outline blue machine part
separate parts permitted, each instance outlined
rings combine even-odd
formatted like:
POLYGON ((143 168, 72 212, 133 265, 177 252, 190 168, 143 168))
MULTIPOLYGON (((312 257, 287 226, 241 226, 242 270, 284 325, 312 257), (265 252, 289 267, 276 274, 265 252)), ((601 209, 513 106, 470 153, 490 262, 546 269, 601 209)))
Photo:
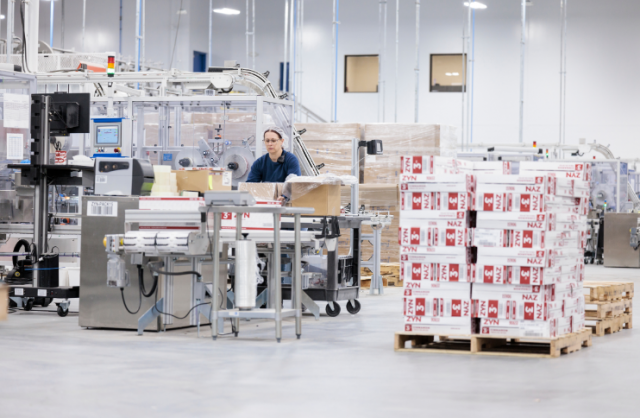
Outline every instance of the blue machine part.
POLYGON ((163 156, 163 161, 172 161, 173 159, 173 154, 169 153, 164 153, 163 156))

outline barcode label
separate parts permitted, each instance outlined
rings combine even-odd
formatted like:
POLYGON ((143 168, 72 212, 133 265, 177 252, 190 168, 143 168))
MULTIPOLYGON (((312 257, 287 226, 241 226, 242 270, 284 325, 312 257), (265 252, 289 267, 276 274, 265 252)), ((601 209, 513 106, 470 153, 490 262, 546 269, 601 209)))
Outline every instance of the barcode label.
POLYGON ((88 201, 87 204, 87 216, 104 216, 117 217, 118 209, 117 202, 102 201, 88 201))
POLYGON ((106 184, 108 181, 108 177, 105 175, 96 175, 95 178, 95 183, 98 184, 106 184))
POLYGON ((232 173, 230 172, 224 172, 223 174, 222 185, 225 186, 231 186, 232 184, 232 173))
POLYGON ((18 296, 23 296, 24 294, 24 289, 16 288, 14 292, 15 295, 18 296))
POLYGON ((526 337, 543 337, 543 333, 541 331, 531 330, 525 330, 524 335, 526 337))
POLYGON ((47 295, 47 290, 45 289, 38 289, 37 291, 37 295, 40 297, 46 297, 47 295))

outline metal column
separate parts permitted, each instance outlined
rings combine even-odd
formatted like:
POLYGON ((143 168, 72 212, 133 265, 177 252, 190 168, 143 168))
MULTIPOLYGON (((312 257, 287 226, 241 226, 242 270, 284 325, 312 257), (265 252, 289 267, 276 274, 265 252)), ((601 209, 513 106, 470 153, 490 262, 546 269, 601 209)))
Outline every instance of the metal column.
POLYGON ((396 16, 395 14, 396 22, 395 20, 396 25, 395 30, 396 30, 395 37, 395 78, 394 109, 394 122, 397 123, 398 121, 398 87, 399 65, 399 15, 400 7, 399 9, 400 0, 396 0, 396 16))
POLYGON ((209 11, 208 9, 209 17, 209 27, 208 54, 209 52, 208 61, 208 65, 212 67, 212 41, 213 19, 213 0, 209 0, 209 11))
POLYGON ((419 57, 420 35, 420 0, 416 0, 416 13, 416 23, 415 56, 416 61, 415 64, 415 109, 414 122, 418 124, 419 118, 419 80, 420 64, 419 57))
POLYGON ((566 60, 567 38, 567 6, 568 0, 561 0, 562 27, 561 34, 561 59, 560 82, 560 118, 559 123, 560 127, 559 142, 561 145, 565 145, 566 117, 566 60))
POLYGON ((519 122, 519 142, 523 144, 524 126, 524 103, 525 63, 526 41, 526 14, 527 0, 521 0, 521 34, 520 79, 520 99, 519 122))
POLYGON ((297 311, 295 312, 296 334, 299 340, 301 336, 302 304, 302 295, 301 272, 301 238, 300 234, 301 222, 301 214, 294 214, 294 230, 295 238, 294 259, 293 270, 292 285, 294 289, 293 307, 297 311))
POLYGON ((331 115, 330 120, 332 122, 337 122, 337 91, 338 55, 338 46, 339 4, 339 0, 333 0, 333 36, 332 40, 333 58, 332 81, 331 115))
POLYGON ((220 256, 219 251, 220 243, 221 213, 215 211, 213 215, 214 216, 213 235, 211 246, 212 250, 213 266, 212 300, 210 320, 212 329, 212 337, 215 341, 219 333, 219 325, 218 321, 219 313, 219 306, 221 302, 219 295, 219 280, 220 256))
POLYGON ((7 22, 7 33, 6 37, 7 41, 6 47, 7 45, 6 53, 7 59, 7 63, 11 62, 10 61, 10 55, 13 54, 13 43, 14 23, 14 19, 15 11, 14 13, 15 0, 7 0, 7 14, 6 18, 7 22))
POLYGON ((386 57, 386 37, 387 15, 387 0, 379 0, 379 64, 378 87, 378 122, 385 122, 385 83, 384 72, 386 57))
POLYGON ((275 273, 273 277, 273 281, 268 285, 274 285, 275 289, 275 301, 274 301, 276 329, 276 337, 278 344, 281 340, 282 336, 282 300, 281 281, 282 283, 281 274, 281 265, 280 238, 278 225, 280 221, 280 213, 273 213, 274 221, 273 263, 273 269, 275 273))

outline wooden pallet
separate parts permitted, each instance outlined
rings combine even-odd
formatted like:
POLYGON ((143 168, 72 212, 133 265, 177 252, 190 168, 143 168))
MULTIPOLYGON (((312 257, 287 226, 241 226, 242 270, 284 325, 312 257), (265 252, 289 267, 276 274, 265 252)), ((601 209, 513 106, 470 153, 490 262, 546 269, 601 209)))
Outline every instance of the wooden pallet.
POLYGON ((588 319, 599 319, 612 318, 624 314, 632 314, 632 299, 619 299, 621 300, 606 302, 591 302, 593 301, 586 302, 585 311, 585 317, 588 319))
POLYGON ((585 302, 607 301, 611 301, 623 299, 629 299, 633 298, 634 290, 634 282, 602 282, 586 281, 582 284, 585 291, 585 302))
POLYGON ((394 351, 423 352, 458 354, 489 355, 547 358, 552 358, 578 351, 583 347, 588 347, 592 346, 591 330, 585 329, 578 332, 555 338, 521 338, 498 336, 475 335, 455 336, 419 333, 415 332, 399 332, 395 334, 394 351), (405 348, 406 341, 411 341, 411 348, 405 348))
MULTIPOLYGON (((371 285, 372 276, 361 276, 361 286, 359 286, 363 289, 369 289, 371 285)), ((383 286, 386 287, 388 284, 387 279, 384 275, 382 278, 383 282, 383 286)))
POLYGON ((618 316, 594 321, 587 319, 588 323, 586 326, 591 329, 593 335, 600 337, 609 334, 617 333, 624 329, 632 329, 632 314, 623 314, 618 316))

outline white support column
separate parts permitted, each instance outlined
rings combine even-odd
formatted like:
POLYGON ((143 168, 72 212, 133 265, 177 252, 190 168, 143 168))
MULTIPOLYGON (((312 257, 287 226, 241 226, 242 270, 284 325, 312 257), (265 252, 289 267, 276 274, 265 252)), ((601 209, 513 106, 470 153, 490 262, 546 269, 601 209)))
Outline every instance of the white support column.
POLYGON ((566 67, 567 33, 567 8, 568 0, 561 0, 562 27, 561 36, 561 57, 560 86, 560 118, 559 123, 560 129, 559 142, 561 145, 565 145, 566 124, 566 67))
MULTIPOLYGON (((82 53, 86 52, 85 42, 86 28, 86 0, 83 0, 82 19, 82 53)), ((121 26, 122 22, 120 22, 121 26)))
POLYGON ((337 69, 338 65, 337 58, 337 45, 338 23, 337 19, 338 13, 338 0, 333 0, 333 14, 332 27, 333 25, 332 42, 333 58, 332 62, 333 64, 331 70, 332 77, 331 94, 331 109, 330 122, 336 122, 337 106, 337 69))
POLYGON ((257 72, 256 65, 256 60, 255 39, 255 34, 256 30, 255 21, 255 0, 252 0, 252 35, 251 33, 252 39, 252 52, 253 56, 252 61, 252 69, 257 72))
POLYGON ((141 0, 142 4, 141 11, 141 52, 140 65, 145 63, 146 56, 145 51, 146 17, 146 0, 141 0))
POLYGON ((394 122, 397 123, 398 121, 398 89, 399 67, 399 26, 400 0, 396 0, 395 29, 395 82, 394 105, 394 122))
POLYGON ((415 58, 416 59, 415 66, 415 97, 414 122, 418 124, 419 118, 419 83, 420 61, 419 55, 420 49, 420 0, 416 0, 415 5, 416 5, 416 9, 415 13, 416 17, 416 21, 415 58))
POLYGON ((250 34, 249 29, 249 10, 250 12, 249 5, 249 1, 251 0, 245 0, 245 37, 246 61, 243 66, 248 66, 250 61, 249 42, 249 38, 250 34))
POLYGON ((523 144, 524 136, 524 101, 525 79, 525 64, 526 42, 526 14, 527 0, 521 0, 521 40, 520 85, 520 100, 519 123, 519 142, 523 144))
POLYGON ((213 42, 212 38, 213 28, 213 0, 209 0, 209 11, 208 9, 209 17, 209 31, 208 58, 208 62, 209 66, 212 66, 212 46, 213 42))
POLYGON ((26 42, 25 40, 28 70, 31 72, 38 72, 38 50, 39 28, 39 11, 40 1, 30 1, 25 4, 25 34, 26 42))
POLYGON ((9 64, 10 56, 13 52, 13 46, 12 48, 13 43, 14 23, 14 14, 15 0, 7 0, 7 14, 6 18, 7 24, 7 33, 6 37, 7 41, 7 48, 6 50, 7 62, 9 64))

